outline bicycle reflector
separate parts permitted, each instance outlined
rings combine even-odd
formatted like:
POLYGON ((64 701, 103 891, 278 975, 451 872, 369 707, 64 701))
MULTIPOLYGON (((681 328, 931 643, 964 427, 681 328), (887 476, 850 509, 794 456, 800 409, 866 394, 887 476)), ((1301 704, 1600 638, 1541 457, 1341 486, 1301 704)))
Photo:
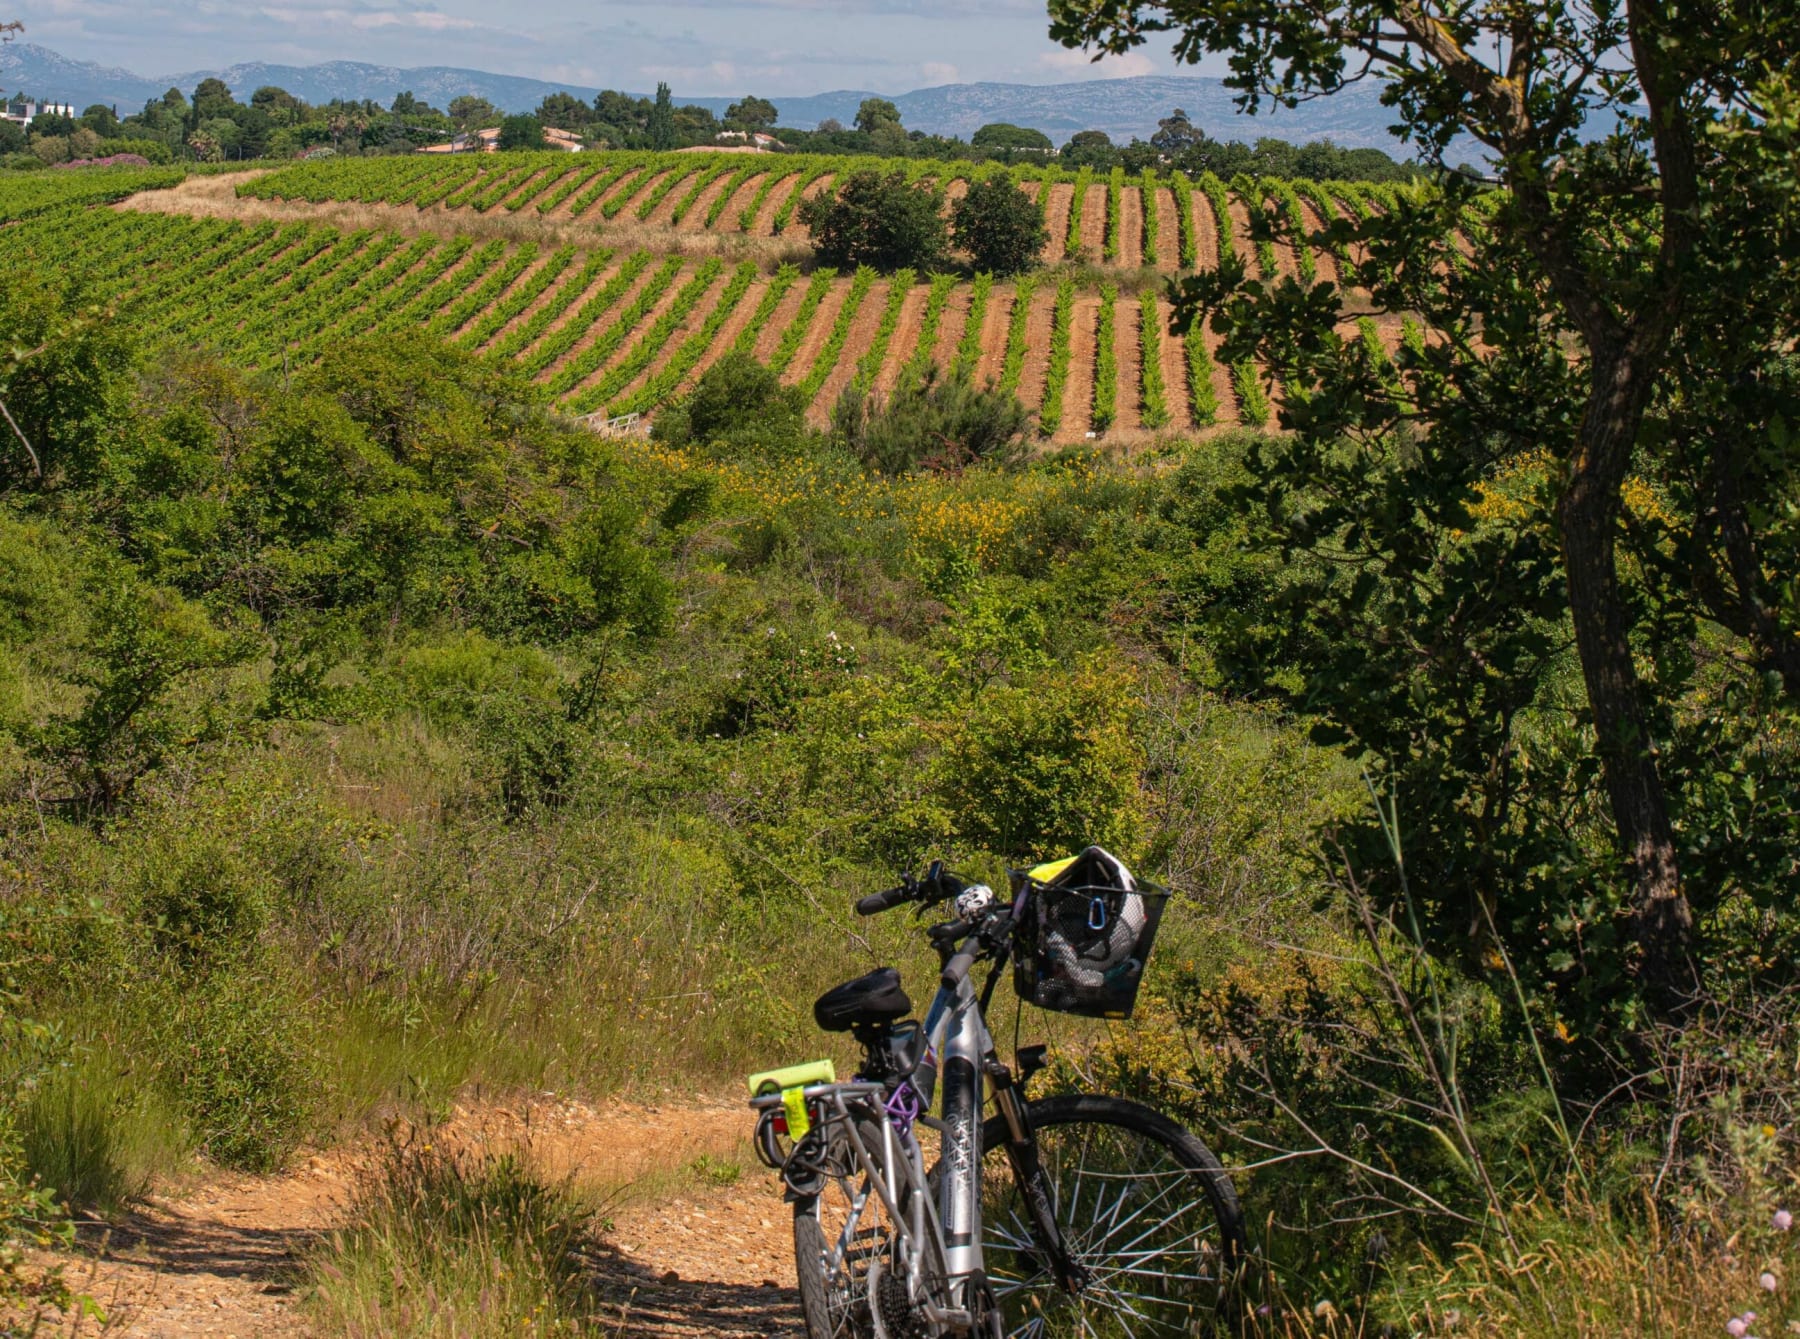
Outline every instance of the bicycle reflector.
POLYGON ((810 1120, 806 1110, 804 1090, 808 1085, 836 1082, 835 1065, 829 1058, 818 1061, 752 1074, 746 1082, 752 1097, 772 1096, 778 1093, 782 1096, 788 1135, 796 1141, 804 1137, 810 1129, 810 1120))

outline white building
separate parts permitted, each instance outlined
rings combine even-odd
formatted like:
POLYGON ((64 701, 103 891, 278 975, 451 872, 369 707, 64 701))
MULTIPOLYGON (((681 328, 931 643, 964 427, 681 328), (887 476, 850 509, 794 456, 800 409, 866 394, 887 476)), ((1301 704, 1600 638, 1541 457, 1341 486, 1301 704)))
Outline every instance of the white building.
POLYGON ((0 119, 5 119, 21 126, 28 126, 39 116, 64 116, 73 119, 76 115, 76 109, 70 104, 62 104, 24 100, 6 102, 0 109, 0 119))

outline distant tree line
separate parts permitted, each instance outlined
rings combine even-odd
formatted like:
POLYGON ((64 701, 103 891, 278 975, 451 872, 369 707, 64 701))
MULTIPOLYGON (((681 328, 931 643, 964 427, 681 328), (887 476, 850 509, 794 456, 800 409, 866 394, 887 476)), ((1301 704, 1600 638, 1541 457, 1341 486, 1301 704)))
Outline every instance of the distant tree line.
POLYGON ((188 97, 175 87, 122 118, 112 106, 92 105, 77 117, 40 116, 28 130, 0 121, 0 162, 21 169, 130 152, 157 163, 179 160, 228 161, 291 157, 324 150, 351 155, 402 154, 478 130, 500 128, 502 148, 537 148, 547 127, 571 132, 593 148, 666 150, 729 143, 768 133, 789 151, 999 163, 1049 162, 1135 172, 1147 169, 1372 181, 1403 180, 1417 172, 1378 149, 1345 149, 1326 141, 1297 145, 1267 137, 1249 145, 1212 139, 1179 109, 1163 120, 1150 140, 1117 145, 1101 130, 1080 131, 1059 150, 1042 131, 1005 123, 984 124, 968 140, 907 129, 893 100, 864 98, 850 126, 829 118, 810 130, 780 125, 780 109, 769 99, 746 95, 719 116, 703 105, 678 105, 665 82, 648 98, 607 90, 588 101, 562 91, 544 98, 533 114, 508 116, 485 98, 461 95, 441 111, 405 91, 386 107, 369 100, 310 104, 279 87, 263 86, 241 103, 221 80, 208 77, 188 97))

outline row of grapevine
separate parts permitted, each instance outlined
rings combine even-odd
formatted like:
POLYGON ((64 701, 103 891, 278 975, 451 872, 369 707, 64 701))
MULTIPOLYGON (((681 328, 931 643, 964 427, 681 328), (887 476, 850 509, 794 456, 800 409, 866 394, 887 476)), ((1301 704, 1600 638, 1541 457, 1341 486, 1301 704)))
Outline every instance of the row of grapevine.
POLYGON ((973 378, 981 355, 981 342, 987 311, 991 301, 994 284, 993 275, 984 272, 976 275, 971 288, 969 305, 953 368, 956 376, 973 378))
POLYGON ((1001 373, 998 383, 1000 390, 1016 393, 1021 380, 1027 349, 1030 308, 1036 285, 1035 277, 1026 274, 1015 286, 1001 373))
MULTIPOLYGON (((156 341, 217 345, 231 358, 260 368, 316 361, 344 342, 432 332, 515 368, 571 409, 642 413, 665 403, 726 348, 775 348, 773 361, 819 415, 835 385, 918 384, 943 348, 956 368, 980 367, 985 339, 1007 332, 999 379, 1012 389, 1036 390, 1044 435, 1058 437, 1130 423, 1155 432, 1175 421, 1268 423, 1281 390, 1253 363, 1216 368, 1199 330, 1186 339, 1186 377, 1169 365, 1158 292, 1149 287, 1123 300, 1114 283, 1085 284, 1075 273, 1055 276, 1052 294, 1037 293, 1042 277, 1002 287, 988 275, 977 278, 815 274, 805 284, 793 266, 763 280, 757 266, 635 252, 620 257, 566 243, 553 248, 384 231, 342 232, 313 224, 246 224, 160 215, 71 210, 0 231, 0 264, 58 254, 96 295, 129 303, 132 326, 156 341), (994 302, 1011 300, 1007 321, 992 320, 994 302), (1039 332, 1048 296, 1048 337, 1039 332), (953 339, 943 327, 961 321, 953 339)), ((1383 330, 1364 320, 1356 334, 1378 375, 1403 394, 1383 330)), ((1403 343, 1423 347, 1422 329, 1414 322, 1398 332, 1403 343)))
POLYGON ((814 272, 804 293, 795 318, 783 332, 769 361, 769 366, 778 374, 785 372, 797 354, 813 316, 829 292, 836 272, 827 266, 814 272))
POLYGON ((816 396, 841 357, 857 314, 876 280, 876 271, 867 267, 860 267, 853 278, 829 335, 816 356, 811 368, 799 385, 808 403, 816 396))
POLYGON ((796 265, 785 264, 780 267, 767 286, 756 309, 734 343, 733 351, 747 354, 751 352, 759 335, 772 319, 779 303, 798 278, 800 271, 796 265))
POLYGON ((631 346, 624 357, 607 370, 598 381, 581 389, 570 403, 578 413, 591 412, 608 403, 641 375, 669 343, 675 332, 710 291, 723 269, 723 262, 715 257, 707 259, 677 292, 672 302, 631 346))
POLYGON ((1117 288, 1108 283, 1102 287, 1098 314, 1094 366, 1095 381, 1090 419, 1095 432, 1104 432, 1114 424, 1117 412, 1116 306, 1117 288))
POLYGON ((1039 431, 1045 436, 1053 436, 1061 427, 1063 399, 1072 359, 1072 332, 1075 303, 1075 285, 1072 279, 1065 278, 1059 283, 1055 299, 1050 351, 1044 391, 1039 412, 1039 431))
POLYGON ((902 384, 911 384, 919 381, 933 364, 939 328, 951 294, 957 282, 955 275, 939 274, 932 277, 914 351, 901 373, 902 384))
POLYGON ((676 349, 659 370, 645 380, 627 399, 608 404, 606 412, 610 415, 646 412, 671 399, 691 371, 712 347, 722 329, 754 283, 757 272, 754 262, 743 262, 735 270, 729 282, 705 320, 676 349))
POLYGON ((855 377, 856 384, 865 389, 872 387, 885 358, 887 349, 897 328, 905 301, 916 279, 916 273, 910 269, 902 269, 890 278, 887 297, 881 320, 867 349, 858 362, 855 377))

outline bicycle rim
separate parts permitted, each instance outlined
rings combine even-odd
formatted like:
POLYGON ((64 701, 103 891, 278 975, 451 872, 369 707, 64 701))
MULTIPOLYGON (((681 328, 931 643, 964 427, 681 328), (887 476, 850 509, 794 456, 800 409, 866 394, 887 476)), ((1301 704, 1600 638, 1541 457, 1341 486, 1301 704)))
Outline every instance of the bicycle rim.
MULTIPOLYGON (((867 1339, 874 1334, 869 1293, 872 1266, 886 1263, 895 1231, 881 1199, 858 1164, 846 1138, 834 1141, 823 1185, 817 1194, 796 1203, 794 1224, 797 1271, 809 1339, 867 1339)), ((865 1131, 865 1141, 874 1157, 879 1157, 879 1144, 865 1131)))
POLYGON ((1180 1127, 1135 1104, 1100 1098, 1072 1098, 1031 1104, 1041 1166, 1067 1252, 1085 1279, 1079 1290, 1064 1290, 1037 1248, 1000 1131, 989 1136, 983 1168, 984 1251, 986 1270, 1013 1339, 1153 1339, 1214 1334, 1242 1242, 1237 1205, 1228 1180, 1210 1153, 1180 1127))

